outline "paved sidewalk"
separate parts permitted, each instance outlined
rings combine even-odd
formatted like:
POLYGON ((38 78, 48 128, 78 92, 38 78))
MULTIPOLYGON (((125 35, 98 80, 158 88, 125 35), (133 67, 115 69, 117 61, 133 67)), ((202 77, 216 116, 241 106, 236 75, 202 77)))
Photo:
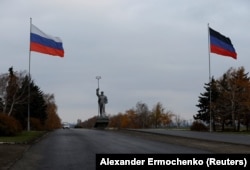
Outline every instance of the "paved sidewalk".
POLYGON ((228 134, 217 132, 199 132, 195 131, 179 130, 161 129, 131 129, 131 130, 149 133, 155 133, 165 135, 178 136, 191 138, 207 140, 212 141, 216 141, 228 143, 241 144, 246 145, 250 145, 250 135, 234 134, 228 134))

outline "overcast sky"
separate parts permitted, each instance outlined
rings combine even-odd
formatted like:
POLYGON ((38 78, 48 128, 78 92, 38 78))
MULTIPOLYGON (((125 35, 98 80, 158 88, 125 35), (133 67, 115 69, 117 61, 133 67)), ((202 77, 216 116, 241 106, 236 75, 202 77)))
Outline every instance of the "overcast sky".
POLYGON ((137 102, 146 103, 151 110, 158 102, 162 103, 163 107, 184 119, 189 120, 197 113, 198 98, 204 91, 204 85, 209 79, 208 27, 208 26, 230 38, 238 55, 238 60, 210 53, 211 75, 218 78, 231 67, 237 68, 243 65, 248 73, 250 69, 250 0, 130 0, 9 0, 0 0, 0 19, 1 23, 0 32, 0 73, 7 73, 9 67, 13 66, 14 71, 29 70, 29 50, 30 18, 32 18, 32 23, 44 32, 62 38, 65 54, 64 58, 52 56, 31 51, 31 77, 44 93, 54 94, 58 110, 58 114, 63 121, 76 122, 78 118, 83 121, 98 114, 97 97, 95 93, 97 86, 96 76, 101 76, 99 89, 107 95, 109 102, 106 106, 106 113, 113 115, 120 113, 125 113, 127 109, 135 108, 137 102))

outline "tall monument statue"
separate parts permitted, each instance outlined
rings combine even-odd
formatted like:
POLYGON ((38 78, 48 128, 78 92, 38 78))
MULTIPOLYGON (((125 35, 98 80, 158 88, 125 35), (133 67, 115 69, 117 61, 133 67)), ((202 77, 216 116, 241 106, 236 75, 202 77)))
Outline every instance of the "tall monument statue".
POLYGON ((96 119, 96 121, 94 127, 100 129, 104 129, 108 126, 109 122, 109 119, 105 112, 105 106, 108 102, 107 96, 105 96, 103 91, 102 90, 99 94, 99 81, 101 78, 101 76, 96 76, 96 78, 98 81, 98 88, 96 90, 96 94, 98 98, 98 115, 96 119))
POLYGON ((109 103, 108 102, 107 96, 105 96, 103 91, 101 91, 100 95, 99 93, 99 88, 96 89, 96 94, 98 97, 99 112, 101 117, 107 116, 105 114, 105 104, 109 103))

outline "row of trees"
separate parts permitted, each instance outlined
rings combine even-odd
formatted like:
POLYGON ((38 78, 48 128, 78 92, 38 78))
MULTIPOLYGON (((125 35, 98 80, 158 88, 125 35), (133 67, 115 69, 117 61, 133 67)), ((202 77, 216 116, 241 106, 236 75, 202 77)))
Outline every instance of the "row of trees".
MULTIPOLYGON (((250 78, 245 71, 244 67, 240 67, 237 69, 231 67, 217 80, 212 77, 209 83, 205 83, 205 92, 200 94, 197 106, 199 108, 198 113, 193 116, 195 122, 189 127, 193 130, 207 130, 210 128, 214 131, 220 130, 221 131, 230 130, 237 131, 244 130, 248 131, 250 123, 250 78)), ((109 115, 110 121, 108 127, 121 128, 156 128, 173 126, 174 122, 177 127, 181 125, 189 125, 187 120, 180 120, 180 116, 175 115, 170 111, 165 110, 159 101, 150 111, 145 103, 138 102, 135 108, 127 110, 125 113, 119 113, 113 116, 109 115)), ((96 120, 96 116, 95 116, 77 125, 87 128, 92 128, 96 120)))
MULTIPOLYGON (((250 78, 243 67, 239 67, 238 69, 231 68, 218 79, 211 78, 210 82, 204 85, 205 92, 200 94, 197 106, 199 109, 197 114, 193 116, 195 120, 204 122, 208 125, 212 125, 213 130, 225 130, 229 127, 236 131, 240 131, 242 127, 249 131, 250 119, 250 78)), ((61 121, 57 113, 57 106, 55 103, 55 98, 53 94, 47 94, 43 93, 26 72, 14 72, 12 67, 8 69, 10 73, 0 74, 0 134, 1 136, 1 128, 6 126, 2 124, 8 121, 1 116, 13 118, 19 123, 22 129, 27 129, 28 109, 30 112, 30 124, 32 130, 53 130, 61 127, 61 121)), ((146 103, 138 102, 135 108, 130 109, 123 113, 119 113, 113 116, 109 115, 110 120, 109 127, 120 128, 156 128, 173 126, 173 122, 177 127, 184 124, 188 124, 188 122, 180 119, 180 117, 165 109, 159 101, 150 111, 146 103)), ((80 124, 81 127, 92 128, 96 119, 96 115, 80 124)))
MULTIPOLYGON (((181 119, 180 116, 175 115, 172 111, 166 110, 160 102, 158 102, 150 111, 146 103, 138 102, 136 105, 136 107, 128 110, 124 113, 119 113, 116 115, 109 115, 109 121, 110 119, 108 126, 110 128, 156 128, 174 126, 178 126, 185 125, 189 122, 185 122, 187 121, 181 119)), ((77 125, 78 126, 86 128, 92 128, 94 125, 96 121, 96 116, 93 117, 77 125)))
POLYGON ((240 131, 243 126, 245 130, 249 130, 250 120, 250 78, 245 71, 244 67, 239 67, 239 69, 231 68, 218 79, 217 80, 212 77, 209 83, 205 84, 204 88, 205 92, 200 94, 197 106, 199 109, 198 114, 194 115, 194 119, 205 122, 211 125, 212 131, 221 130, 223 131, 229 129, 236 131, 240 131))
POLYGON ((12 66, 9 70, 9 73, 1 74, 0 77, 0 114, 16 119, 20 124, 23 129, 27 129, 28 123, 28 111, 29 113, 31 130, 52 130, 61 127, 61 121, 57 113, 57 106, 55 102, 55 98, 53 94, 47 94, 43 93, 39 87, 34 83, 29 75, 25 71, 19 72, 14 72, 12 66))

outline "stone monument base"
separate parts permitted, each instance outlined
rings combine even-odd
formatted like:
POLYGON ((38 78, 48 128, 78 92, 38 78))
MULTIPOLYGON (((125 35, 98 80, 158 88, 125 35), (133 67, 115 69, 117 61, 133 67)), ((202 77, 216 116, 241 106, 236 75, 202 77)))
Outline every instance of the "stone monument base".
POLYGON ((109 118, 105 116, 105 117, 98 116, 95 123, 94 128, 103 129, 104 129, 108 126, 109 122, 109 118))

